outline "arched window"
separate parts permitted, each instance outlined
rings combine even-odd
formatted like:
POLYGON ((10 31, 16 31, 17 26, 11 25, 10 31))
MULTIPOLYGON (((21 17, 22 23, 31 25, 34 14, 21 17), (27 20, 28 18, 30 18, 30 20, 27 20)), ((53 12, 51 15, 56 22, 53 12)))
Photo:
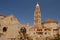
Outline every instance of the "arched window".
POLYGON ((3 27, 3 32, 6 32, 7 31, 7 27, 3 27))

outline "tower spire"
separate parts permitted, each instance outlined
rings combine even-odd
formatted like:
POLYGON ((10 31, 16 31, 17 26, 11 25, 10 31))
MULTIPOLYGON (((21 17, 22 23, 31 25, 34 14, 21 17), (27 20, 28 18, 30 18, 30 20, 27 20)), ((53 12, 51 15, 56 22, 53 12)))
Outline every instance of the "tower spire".
POLYGON ((36 0, 36 6, 39 6, 38 1, 39 0, 36 0))
POLYGON ((36 1, 36 7, 34 13, 34 25, 41 26, 41 13, 39 5, 37 1, 37 0, 36 1))

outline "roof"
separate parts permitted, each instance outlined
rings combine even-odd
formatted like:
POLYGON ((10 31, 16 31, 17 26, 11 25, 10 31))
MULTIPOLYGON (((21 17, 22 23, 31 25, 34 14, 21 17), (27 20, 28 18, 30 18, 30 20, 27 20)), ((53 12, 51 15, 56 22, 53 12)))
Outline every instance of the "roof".
POLYGON ((7 17, 4 15, 0 14, 0 16, 2 16, 7 17))
POLYGON ((48 23, 58 23, 58 22, 54 20, 49 19, 45 21, 41 24, 48 23))
POLYGON ((37 31, 39 31, 43 29, 44 28, 41 27, 37 28, 37 31))

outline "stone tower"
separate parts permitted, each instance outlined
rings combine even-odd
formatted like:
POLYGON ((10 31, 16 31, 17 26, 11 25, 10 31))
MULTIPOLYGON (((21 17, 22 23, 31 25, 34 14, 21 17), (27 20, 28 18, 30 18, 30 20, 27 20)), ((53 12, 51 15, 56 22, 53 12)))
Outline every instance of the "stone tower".
POLYGON ((39 26, 41 26, 41 13, 39 4, 37 2, 36 7, 34 13, 34 25, 39 26))

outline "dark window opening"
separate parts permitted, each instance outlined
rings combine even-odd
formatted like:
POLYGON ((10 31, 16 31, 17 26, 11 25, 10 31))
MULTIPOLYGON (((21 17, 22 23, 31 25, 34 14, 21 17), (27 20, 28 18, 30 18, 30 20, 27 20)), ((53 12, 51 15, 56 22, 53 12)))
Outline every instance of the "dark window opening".
POLYGON ((47 31, 47 29, 44 30, 47 31))
POLYGON ((53 31, 58 31, 58 29, 53 29, 53 31))
POLYGON ((37 34, 39 34, 43 35, 43 32, 37 32, 37 34))
POLYGON ((47 32, 44 33, 47 34, 47 32))
POLYGON ((7 31, 7 27, 4 27, 3 30, 3 32, 6 32, 7 31))

